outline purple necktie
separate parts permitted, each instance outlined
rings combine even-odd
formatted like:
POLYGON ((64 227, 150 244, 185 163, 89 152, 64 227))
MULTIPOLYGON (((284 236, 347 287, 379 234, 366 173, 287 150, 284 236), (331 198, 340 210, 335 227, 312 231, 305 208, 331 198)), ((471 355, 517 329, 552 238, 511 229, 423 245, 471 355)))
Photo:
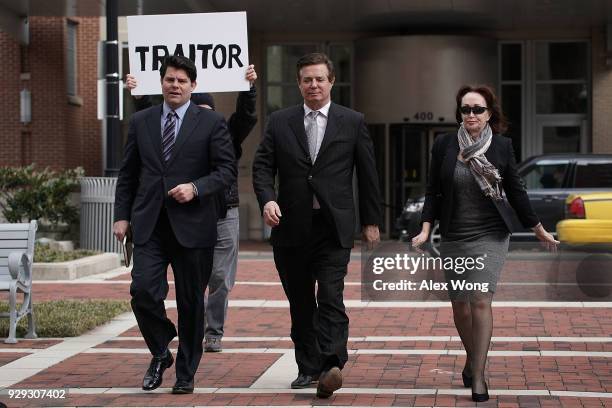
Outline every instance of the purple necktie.
POLYGON ((176 126, 176 120, 177 116, 175 111, 170 111, 167 116, 162 135, 162 157, 165 163, 169 161, 175 144, 176 136, 175 132, 176 126))

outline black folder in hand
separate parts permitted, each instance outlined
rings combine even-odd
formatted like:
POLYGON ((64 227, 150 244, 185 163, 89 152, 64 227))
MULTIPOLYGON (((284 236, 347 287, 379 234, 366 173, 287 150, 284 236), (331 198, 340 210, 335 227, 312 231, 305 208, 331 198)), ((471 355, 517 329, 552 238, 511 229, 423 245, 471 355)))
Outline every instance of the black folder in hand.
POLYGON ((126 267, 130 266, 133 250, 133 241, 131 227, 128 227, 128 229, 124 237, 122 242, 124 258, 124 262, 126 267))

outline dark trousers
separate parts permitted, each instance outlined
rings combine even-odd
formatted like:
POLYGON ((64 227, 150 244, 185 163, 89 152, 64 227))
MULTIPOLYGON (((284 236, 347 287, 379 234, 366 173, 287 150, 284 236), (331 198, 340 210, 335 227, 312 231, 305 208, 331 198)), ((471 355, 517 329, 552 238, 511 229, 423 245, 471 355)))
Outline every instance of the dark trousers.
POLYGON ((334 366, 342 368, 348 359, 347 348, 349 319, 346 314, 343 300, 344 278, 347 272, 347 266, 350 259, 350 249, 342 248, 339 243, 334 230, 321 215, 314 215, 313 220, 312 232, 306 245, 299 247, 274 247, 274 259, 286 295, 290 304, 291 324, 291 337, 294 343, 296 360, 299 372, 311 375, 317 374, 334 366), (315 294, 315 282, 318 287, 315 294))
POLYGON ((136 245, 134 249, 134 262, 130 292, 132 297, 131 304, 141 332, 150 351, 155 357, 164 353, 170 342, 177 334, 174 324, 167 318, 164 302, 168 292, 167 272, 168 264, 172 265, 174 276, 178 317, 179 348, 176 358, 176 379, 190 380, 194 376, 203 353, 204 321, 205 315, 203 294, 211 273, 213 254, 213 248, 185 248, 178 243, 169 222, 166 212, 162 210, 153 233, 149 241, 143 245, 136 245))

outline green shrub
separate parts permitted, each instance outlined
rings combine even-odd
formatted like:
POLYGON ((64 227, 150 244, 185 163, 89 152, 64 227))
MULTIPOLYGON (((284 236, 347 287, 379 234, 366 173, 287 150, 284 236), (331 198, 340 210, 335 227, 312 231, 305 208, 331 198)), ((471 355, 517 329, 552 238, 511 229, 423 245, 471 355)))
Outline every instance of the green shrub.
POLYGON ((4 217, 10 222, 27 222, 34 219, 48 222, 52 225, 63 223, 70 224, 78 220, 78 209, 69 203, 69 195, 79 184, 78 178, 84 175, 82 167, 61 172, 55 172, 48 169, 38 170, 32 165, 24 167, 0 167, 0 208, 4 217))
MULTIPOLYGON (((73 337, 78 336, 98 326, 108 322, 118 315, 131 310, 129 300, 61 300, 53 301, 34 303, 34 312, 37 336, 42 337, 73 337)), ((27 316, 19 321, 17 328, 17 337, 23 337, 27 332, 27 316)), ((8 333, 9 320, 2 318, 0 322, 0 337, 6 337, 8 333)), ((0 305, 0 312, 8 312, 8 304, 3 302, 0 305)))
POLYGON ((97 251, 81 249, 69 251, 64 251, 53 249, 48 245, 37 243, 35 245, 34 262, 65 262, 102 253, 97 251))

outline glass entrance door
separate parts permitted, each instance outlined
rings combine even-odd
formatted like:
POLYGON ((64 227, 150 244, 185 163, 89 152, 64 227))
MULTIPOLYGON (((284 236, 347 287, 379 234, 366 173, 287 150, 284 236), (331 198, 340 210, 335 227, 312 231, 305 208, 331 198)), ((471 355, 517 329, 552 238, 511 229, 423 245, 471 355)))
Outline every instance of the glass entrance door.
POLYGON ((586 138, 585 121, 568 119, 569 120, 542 120, 538 121, 538 125, 537 142, 539 146, 537 150, 543 154, 562 153, 578 153, 587 151, 586 138))
MULTIPOLYGON (((388 215, 387 222, 393 226, 400 215, 408 199, 415 199, 424 196, 426 188, 430 151, 436 137, 442 134, 456 131, 456 126, 439 126, 396 124, 389 124, 388 129, 388 151, 386 155, 387 159, 385 165, 387 177, 384 183, 388 215)), ((395 237, 397 232, 394 228, 390 228, 391 236, 395 237)))
POLYGON ((424 195, 426 179, 426 167, 427 143, 428 129, 424 127, 414 126, 402 124, 389 125, 390 143, 391 204, 392 208, 391 219, 395 220, 401 213, 405 203, 408 198, 415 198, 424 195))

